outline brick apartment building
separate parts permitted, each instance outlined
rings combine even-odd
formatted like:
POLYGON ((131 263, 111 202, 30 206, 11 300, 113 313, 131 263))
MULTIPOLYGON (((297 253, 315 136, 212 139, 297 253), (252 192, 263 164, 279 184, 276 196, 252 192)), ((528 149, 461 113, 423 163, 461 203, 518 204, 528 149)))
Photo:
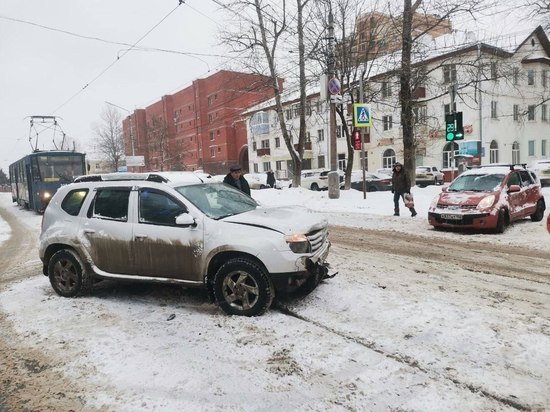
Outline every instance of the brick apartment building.
POLYGON ((270 78, 260 75, 222 70, 204 79, 194 80, 190 86, 171 95, 165 95, 158 101, 143 109, 138 109, 123 121, 123 132, 126 156, 144 156, 145 166, 139 167, 129 167, 130 171, 202 170, 212 174, 222 174, 227 172, 230 164, 237 163, 241 164, 244 170, 248 170, 248 155, 246 121, 240 115, 248 108, 274 96, 270 78))

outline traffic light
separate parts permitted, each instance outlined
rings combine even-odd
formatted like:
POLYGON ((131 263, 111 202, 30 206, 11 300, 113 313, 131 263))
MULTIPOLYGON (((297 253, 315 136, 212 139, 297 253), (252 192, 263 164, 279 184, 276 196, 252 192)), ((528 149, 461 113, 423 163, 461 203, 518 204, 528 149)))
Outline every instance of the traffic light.
POLYGON ((356 129, 352 132, 352 136, 353 146, 355 150, 361 150, 361 132, 357 129, 356 129))
POLYGON ((449 141, 460 140, 464 139, 463 124, 462 112, 458 112, 454 113, 450 113, 445 115, 445 119, 446 127, 445 132, 446 140, 449 141))

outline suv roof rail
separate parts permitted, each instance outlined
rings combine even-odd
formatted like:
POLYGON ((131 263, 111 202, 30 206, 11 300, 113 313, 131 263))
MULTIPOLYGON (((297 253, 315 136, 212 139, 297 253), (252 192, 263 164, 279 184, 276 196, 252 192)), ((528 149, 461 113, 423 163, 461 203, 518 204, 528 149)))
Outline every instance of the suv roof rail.
POLYGON ((479 166, 478 167, 486 168, 487 167, 507 167, 511 170, 516 170, 514 169, 518 166, 524 169, 528 168, 526 163, 492 163, 494 164, 490 164, 479 166))
POLYGON ((86 175, 80 176, 74 179, 74 183, 82 182, 107 181, 129 181, 134 180, 151 181, 161 183, 165 183, 169 180, 160 175, 153 173, 109 173, 107 174, 98 174, 86 175))

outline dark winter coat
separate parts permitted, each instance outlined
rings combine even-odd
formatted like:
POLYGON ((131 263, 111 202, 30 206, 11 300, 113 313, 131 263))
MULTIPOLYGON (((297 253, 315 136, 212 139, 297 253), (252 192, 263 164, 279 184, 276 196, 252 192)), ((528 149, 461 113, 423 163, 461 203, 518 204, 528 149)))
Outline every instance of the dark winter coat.
POLYGON ((240 190, 246 194, 250 196, 250 194, 251 194, 249 185, 246 179, 241 175, 238 181, 235 181, 232 176, 229 172, 224 178, 223 182, 228 184, 240 190))
POLYGON ((393 168, 392 181, 392 187, 395 192, 404 193, 409 193, 410 191, 411 183, 409 175, 404 168, 400 163, 396 163, 393 168), (399 165, 397 164, 401 165, 401 171, 396 171, 395 166, 399 165))
POLYGON ((267 182, 266 182, 269 187, 274 188, 275 186, 276 181, 274 173, 275 172, 269 171, 267 173, 267 182))

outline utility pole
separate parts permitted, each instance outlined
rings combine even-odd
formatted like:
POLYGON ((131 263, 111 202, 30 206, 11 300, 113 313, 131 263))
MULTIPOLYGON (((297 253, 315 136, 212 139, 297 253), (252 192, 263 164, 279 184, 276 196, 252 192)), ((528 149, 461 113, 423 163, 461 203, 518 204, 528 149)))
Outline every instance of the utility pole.
MULTIPOLYGON (((340 179, 337 170, 337 153, 336 130, 336 112, 335 103, 331 94, 329 102, 329 130, 330 148, 329 152, 330 158, 331 171, 328 175, 329 179, 328 192, 330 199, 338 199, 340 196, 340 179)), ((332 11, 330 9, 328 19, 328 78, 330 82, 335 77, 334 26, 334 21, 332 11)))

